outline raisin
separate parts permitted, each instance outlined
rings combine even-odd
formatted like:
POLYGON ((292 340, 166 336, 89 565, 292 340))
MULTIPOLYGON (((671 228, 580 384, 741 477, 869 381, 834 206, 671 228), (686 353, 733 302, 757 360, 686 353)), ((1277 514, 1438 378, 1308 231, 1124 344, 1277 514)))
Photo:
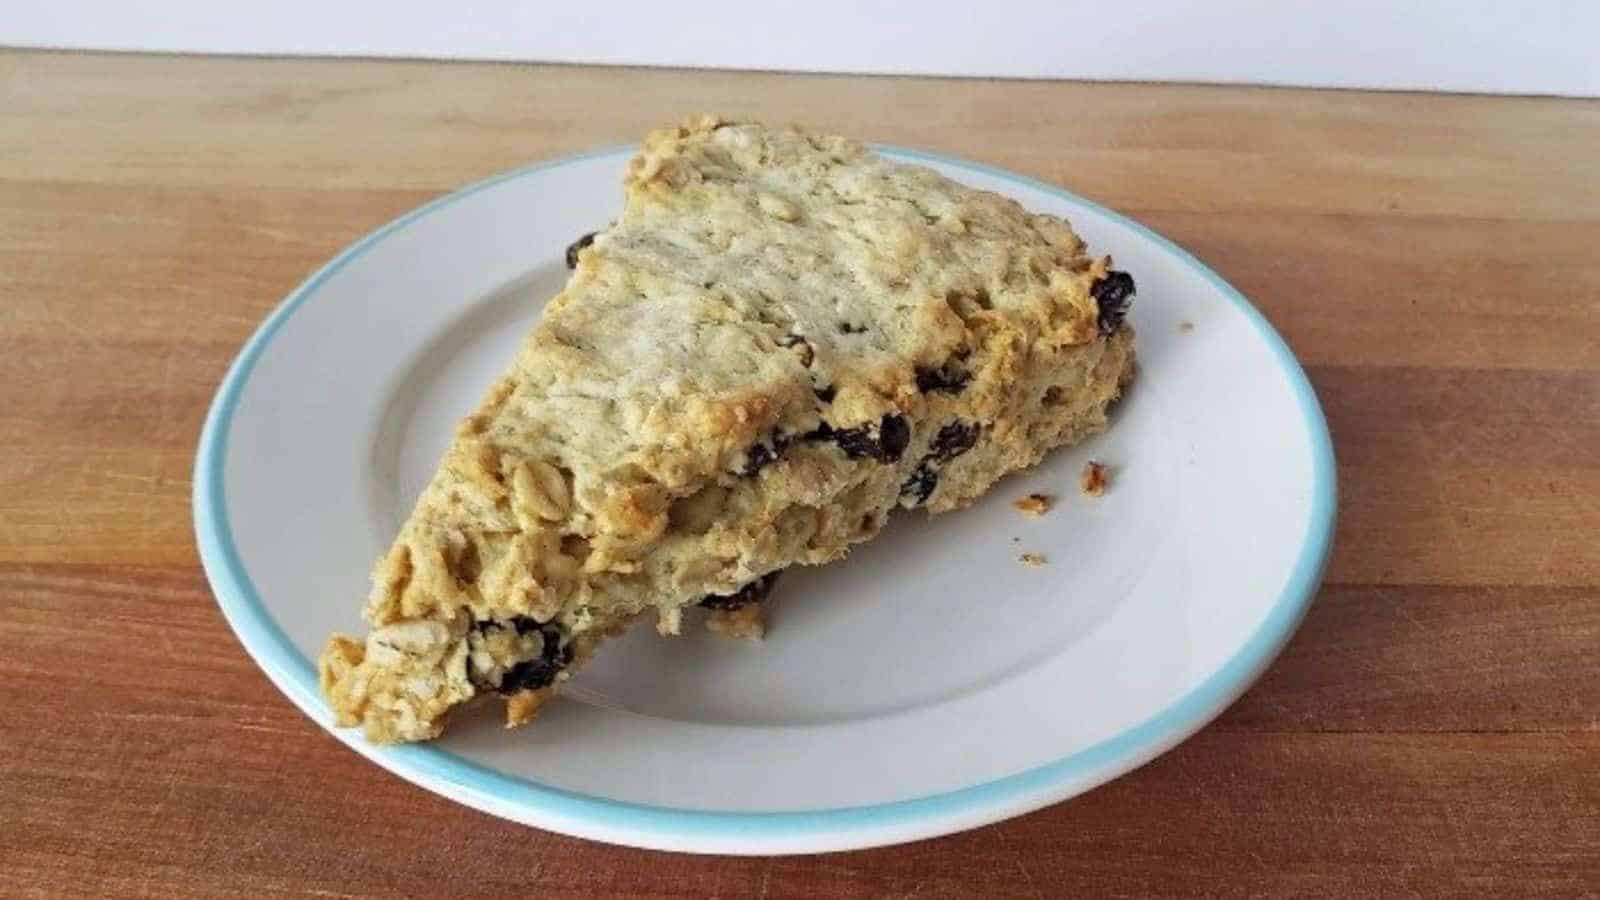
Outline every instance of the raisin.
POLYGON ((942 427, 931 443, 929 449, 929 457, 938 460, 948 460, 967 452, 976 444, 981 432, 981 425, 956 421, 942 427))
POLYGON ((909 426, 905 418, 897 415, 885 415, 881 421, 879 429, 880 459, 886 462, 898 461, 909 443, 911 434, 909 426))
MULTIPOLYGON (((496 689, 501 695, 512 695, 521 691, 542 688, 552 683, 565 664, 540 658, 520 662, 502 676, 501 684, 496 689)), ((570 662, 570 650, 565 654, 570 662)))
POLYGON ((824 428, 831 432, 830 437, 849 458, 877 457, 882 450, 873 435, 873 426, 861 426, 856 428, 833 430, 824 423, 824 428))
MULTIPOLYGON (((535 630, 539 631, 543 639, 540 657, 519 662, 504 674, 500 684, 496 690, 503 695, 511 695, 523 690, 542 688, 552 683, 559 672, 572 662, 573 649, 570 643, 563 646, 561 629, 552 624, 540 624, 530 617, 517 617, 511 621, 520 635, 535 630)), ((492 621, 474 623, 474 627, 504 627, 501 623, 492 621)))
POLYGON ((940 464, 970 450, 981 436, 982 426, 956 421, 942 427, 930 444, 929 451, 901 487, 900 496, 911 500, 910 506, 919 506, 925 503, 937 487, 940 464))
POLYGON ((864 333, 868 330, 866 326, 848 322, 841 322, 837 325, 839 333, 848 335, 864 333))
POLYGON ((949 362, 938 368, 917 368, 915 376, 915 382, 919 390, 925 393, 942 391, 952 393, 960 393, 971 379, 971 374, 949 362))
POLYGON ((570 270, 577 268, 580 251, 589 246, 594 242, 597 232, 591 232, 584 235, 567 247, 565 254, 566 267, 570 270))
POLYGON ((836 389, 832 384, 820 387, 814 387, 813 389, 816 396, 822 403, 831 403, 834 399, 836 395, 836 389))
POLYGON ((756 475, 766 466, 780 458, 792 442, 792 437, 774 429, 765 441, 754 444, 746 453, 746 462, 740 473, 747 477, 756 475))
POLYGON ((931 459, 924 459, 900 488, 900 497, 905 498, 912 498, 912 506, 919 506, 925 503, 937 487, 938 479, 938 474, 931 463, 931 459))
POLYGON ((838 430, 825 422, 817 429, 807 434, 806 438, 813 440, 830 440, 837 444, 848 457, 853 459, 870 458, 883 462, 895 462, 901 457, 910 439, 910 428, 904 417, 890 414, 882 417, 879 423, 838 430))
POLYGON ((1110 336, 1121 326, 1136 293, 1135 281, 1128 273, 1120 271, 1108 271, 1105 277, 1095 282, 1091 289, 1091 295, 1096 301, 1099 308, 1098 327, 1102 336, 1110 336))
POLYGON ((767 574, 745 585, 732 594, 722 595, 709 595, 699 600, 698 605, 705 608, 717 610, 736 610, 753 603, 759 603, 766 599, 782 571, 778 570, 767 574))

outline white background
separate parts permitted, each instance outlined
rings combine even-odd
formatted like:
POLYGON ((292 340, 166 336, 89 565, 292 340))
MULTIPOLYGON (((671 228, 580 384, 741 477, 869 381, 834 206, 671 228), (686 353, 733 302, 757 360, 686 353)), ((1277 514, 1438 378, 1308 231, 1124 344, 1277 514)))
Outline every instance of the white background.
POLYGON ((821 71, 1218 82, 1600 96, 1600 3, 1593 0, 1463 0, 1459 2, 1264 2, 1260 0, 1171 0, 892 2, 709 0, 508 2, 377 0, 165 0, 0 0, 0 45, 229 53, 426 57, 821 71))

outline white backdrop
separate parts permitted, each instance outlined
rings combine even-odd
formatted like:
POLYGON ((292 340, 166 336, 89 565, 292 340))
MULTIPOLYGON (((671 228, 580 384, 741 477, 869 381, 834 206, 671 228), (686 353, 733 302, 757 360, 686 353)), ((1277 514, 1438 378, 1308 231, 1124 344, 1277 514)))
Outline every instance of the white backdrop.
POLYGON ((1218 82, 1600 96, 1600 3, 1595 0, 1517 0, 1289 2, 1258 0, 1168 0, 892 2, 705 0, 511 2, 375 0, 0 0, 0 45, 223 53, 390 56, 824 71, 1218 82))

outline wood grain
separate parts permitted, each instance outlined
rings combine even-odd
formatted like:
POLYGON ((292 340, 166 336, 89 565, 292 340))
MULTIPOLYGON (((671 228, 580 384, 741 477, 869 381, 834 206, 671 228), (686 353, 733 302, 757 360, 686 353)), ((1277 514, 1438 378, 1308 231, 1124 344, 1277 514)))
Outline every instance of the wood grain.
POLYGON ((0 896, 296 896, 498 895, 722 897, 1296 895, 1586 896, 1600 890, 1600 243, 1600 102, 1202 87, 801 76, 490 65, 212 59, 6 52, 0 53, 0 647, 8 709, 0 725, 0 896), (795 121, 980 159, 1060 183, 1137 216, 1191 248, 1256 300, 1308 365, 1336 438, 1343 508, 1328 583, 1300 632, 1262 681, 1206 731, 1149 766, 1076 800, 1000 825, 909 846, 815 858, 707 859, 606 847, 509 825, 412 789, 342 749, 284 701, 232 639, 198 570, 187 505, 194 443, 209 395, 246 336, 286 291, 346 243, 443 190, 530 160, 637 137, 646 127, 696 110, 795 121))

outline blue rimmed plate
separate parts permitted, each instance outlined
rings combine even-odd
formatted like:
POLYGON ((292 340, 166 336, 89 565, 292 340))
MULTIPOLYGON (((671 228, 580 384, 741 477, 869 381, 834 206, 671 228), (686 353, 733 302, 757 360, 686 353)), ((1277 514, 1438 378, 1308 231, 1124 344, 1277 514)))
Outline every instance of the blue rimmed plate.
MULTIPOLYGON (((636 846, 714 853, 820 852, 900 842, 977 826, 1069 798, 1142 764, 1192 734, 1234 700, 1267 666, 1305 613, 1327 557, 1335 512, 1335 472, 1327 427, 1306 377, 1282 339, 1240 294, 1184 251, 1136 222, 1049 185, 973 163, 893 147, 882 151, 1070 219, 1091 246, 1137 276, 1140 374, 1107 434, 1006 482, 976 507, 934 520, 905 515, 842 564, 787 574, 775 598, 770 636, 761 645, 710 638, 695 630, 669 641, 644 628, 610 645, 533 728, 506 734, 488 709, 460 717, 444 740, 425 746, 376 747, 336 729, 350 747, 406 780, 480 810, 550 830, 636 846), (1090 457, 1113 466, 1113 488, 1098 500, 1078 495, 1077 474, 1090 457), (1008 501, 1037 490, 1062 498, 1047 517, 1020 518, 1008 501), (1043 554, 1045 567, 1020 565, 1022 552, 1043 554)), ((311 660, 330 631, 357 631, 367 569, 395 531, 453 431, 564 279, 563 248, 615 216, 626 147, 531 166, 466 187, 400 218, 347 249, 289 296, 252 337, 222 383, 204 426, 196 463, 194 517, 204 566, 228 622, 273 682, 322 727, 332 728, 311 660)))

